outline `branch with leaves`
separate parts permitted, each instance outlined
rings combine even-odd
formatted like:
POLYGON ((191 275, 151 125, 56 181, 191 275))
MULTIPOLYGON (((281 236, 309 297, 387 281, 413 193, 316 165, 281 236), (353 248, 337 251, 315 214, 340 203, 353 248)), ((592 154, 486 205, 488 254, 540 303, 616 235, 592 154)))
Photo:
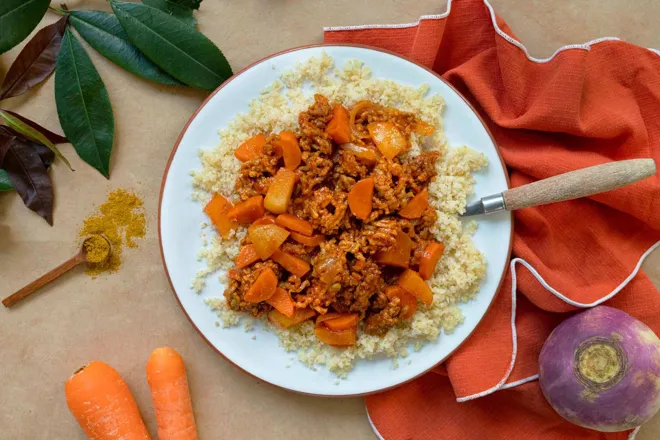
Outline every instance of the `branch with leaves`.
MULTIPOLYGON (((108 0, 113 13, 91 10, 69 10, 64 6, 50 10, 63 16, 58 21, 38 31, 22 50, 8 71, 0 87, 0 101, 23 94, 55 73, 55 99, 59 121, 66 138, 50 131, 22 115, 0 108, 0 191, 16 190, 28 208, 36 212, 52 225, 53 191, 48 169, 56 158, 73 168, 55 145, 70 142, 79 156, 108 179, 110 174, 109 164, 114 140, 114 119, 110 98, 100 75, 74 31, 99 53, 126 70, 148 80, 171 86, 187 86, 212 91, 233 74, 222 52, 205 36, 196 30, 197 22, 192 12, 200 7, 201 0, 143 0, 139 3, 108 0)), ((17 45, 29 35, 49 9, 49 0, 1 0, 0 5, 0 54, 17 45)))

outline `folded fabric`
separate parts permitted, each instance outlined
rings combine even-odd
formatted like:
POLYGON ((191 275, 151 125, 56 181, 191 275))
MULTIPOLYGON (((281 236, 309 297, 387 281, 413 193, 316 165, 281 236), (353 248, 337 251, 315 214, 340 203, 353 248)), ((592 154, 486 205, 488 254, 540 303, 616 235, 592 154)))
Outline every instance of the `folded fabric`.
MULTIPOLYGON (((539 350, 553 328, 577 310, 603 303, 626 311, 660 333, 660 294, 640 268, 643 259, 660 244, 660 177, 656 175, 633 185, 593 197, 516 211, 513 257, 508 275, 490 311, 470 339, 446 362, 446 366, 394 390, 367 398, 367 408, 376 431, 385 439, 625 439, 630 433, 604 434, 574 426, 560 418, 544 400, 537 382, 539 350)), ((613 39, 602 39, 584 45, 561 48, 551 59, 533 59, 486 0, 450 0, 446 14, 422 17, 419 22, 406 25, 326 28, 325 43, 360 43, 393 51, 436 71, 464 95, 480 113, 493 134, 507 166, 513 187, 576 169, 617 160, 651 157, 660 165, 660 53, 613 39)))

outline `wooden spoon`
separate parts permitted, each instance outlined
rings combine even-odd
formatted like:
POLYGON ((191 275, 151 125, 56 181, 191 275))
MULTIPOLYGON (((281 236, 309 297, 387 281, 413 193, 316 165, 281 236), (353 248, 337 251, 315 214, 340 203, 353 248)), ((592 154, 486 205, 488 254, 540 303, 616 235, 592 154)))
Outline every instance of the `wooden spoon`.
POLYGON ((73 269, 75 267, 84 262, 98 264, 105 262, 109 257, 112 251, 111 245, 108 239, 102 235, 98 234, 94 234, 86 238, 83 242, 80 251, 74 256, 65 262, 3 300, 2 303, 5 307, 10 307, 32 294, 41 287, 73 269), (93 240, 99 240, 99 238, 103 240, 107 243, 107 252, 104 248, 100 253, 95 253, 91 256, 88 251, 93 240))

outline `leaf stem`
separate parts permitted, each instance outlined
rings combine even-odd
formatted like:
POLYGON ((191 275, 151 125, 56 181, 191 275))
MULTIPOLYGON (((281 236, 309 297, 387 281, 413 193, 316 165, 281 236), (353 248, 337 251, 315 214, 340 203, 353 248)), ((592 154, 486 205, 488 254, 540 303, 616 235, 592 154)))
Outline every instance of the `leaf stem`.
POLYGON ((51 6, 48 7, 48 8, 53 11, 62 15, 66 15, 68 12, 61 9, 56 8, 51 6))

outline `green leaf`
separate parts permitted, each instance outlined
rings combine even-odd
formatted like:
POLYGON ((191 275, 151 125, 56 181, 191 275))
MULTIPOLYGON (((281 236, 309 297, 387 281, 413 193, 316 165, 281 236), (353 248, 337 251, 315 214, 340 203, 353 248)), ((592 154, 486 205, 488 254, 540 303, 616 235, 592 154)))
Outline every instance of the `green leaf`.
POLYGON ((185 24, 194 27, 197 25, 197 20, 194 18, 192 9, 188 7, 183 6, 172 0, 142 0, 143 4, 153 7, 167 13, 173 17, 178 19, 185 24))
POLYGON ((50 0, 0 0, 0 54, 5 52, 18 44, 25 39, 41 20, 49 6, 50 0))
POLYGON ((11 182, 7 173, 5 169, 0 169, 0 192, 9 191, 15 190, 11 182))
POLYGON ((90 46, 121 67, 130 72, 149 80, 168 85, 184 85, 155 65, 132 44, 120 24, 118 19, 112 14, 100 11, 79 10, 71 11, 69 21, 90 46))
POLYGON ((82 159, 102 173, 105 177, 109 177, 109 161, 113 146, 114 132, 114 118, 107 90, 99 74, 88 55, 80 43, 68 28, 64 36, 57 62, 55 78, 55 97, 60 123, 65 134, 82 159))
POLYGON ((191 86, 210 91, 216 88, 232 75, 231 69, 226 59, 217 47, 207 38, 196 30, 165 13, 154 8, 139 4, 111 0, 112 7, 122 26, 135 46, 160 67, 179 80, 191 86))
POLYGON ((69 169, 73 170, 69 161, 65 158, 54 144, 43 134, 34 128, 13 115, 9 111, 0 110, 0 118, 2 118, 7 126, 15 130, 29 139, 46 146, 60 159, 66 164, 69 169))

